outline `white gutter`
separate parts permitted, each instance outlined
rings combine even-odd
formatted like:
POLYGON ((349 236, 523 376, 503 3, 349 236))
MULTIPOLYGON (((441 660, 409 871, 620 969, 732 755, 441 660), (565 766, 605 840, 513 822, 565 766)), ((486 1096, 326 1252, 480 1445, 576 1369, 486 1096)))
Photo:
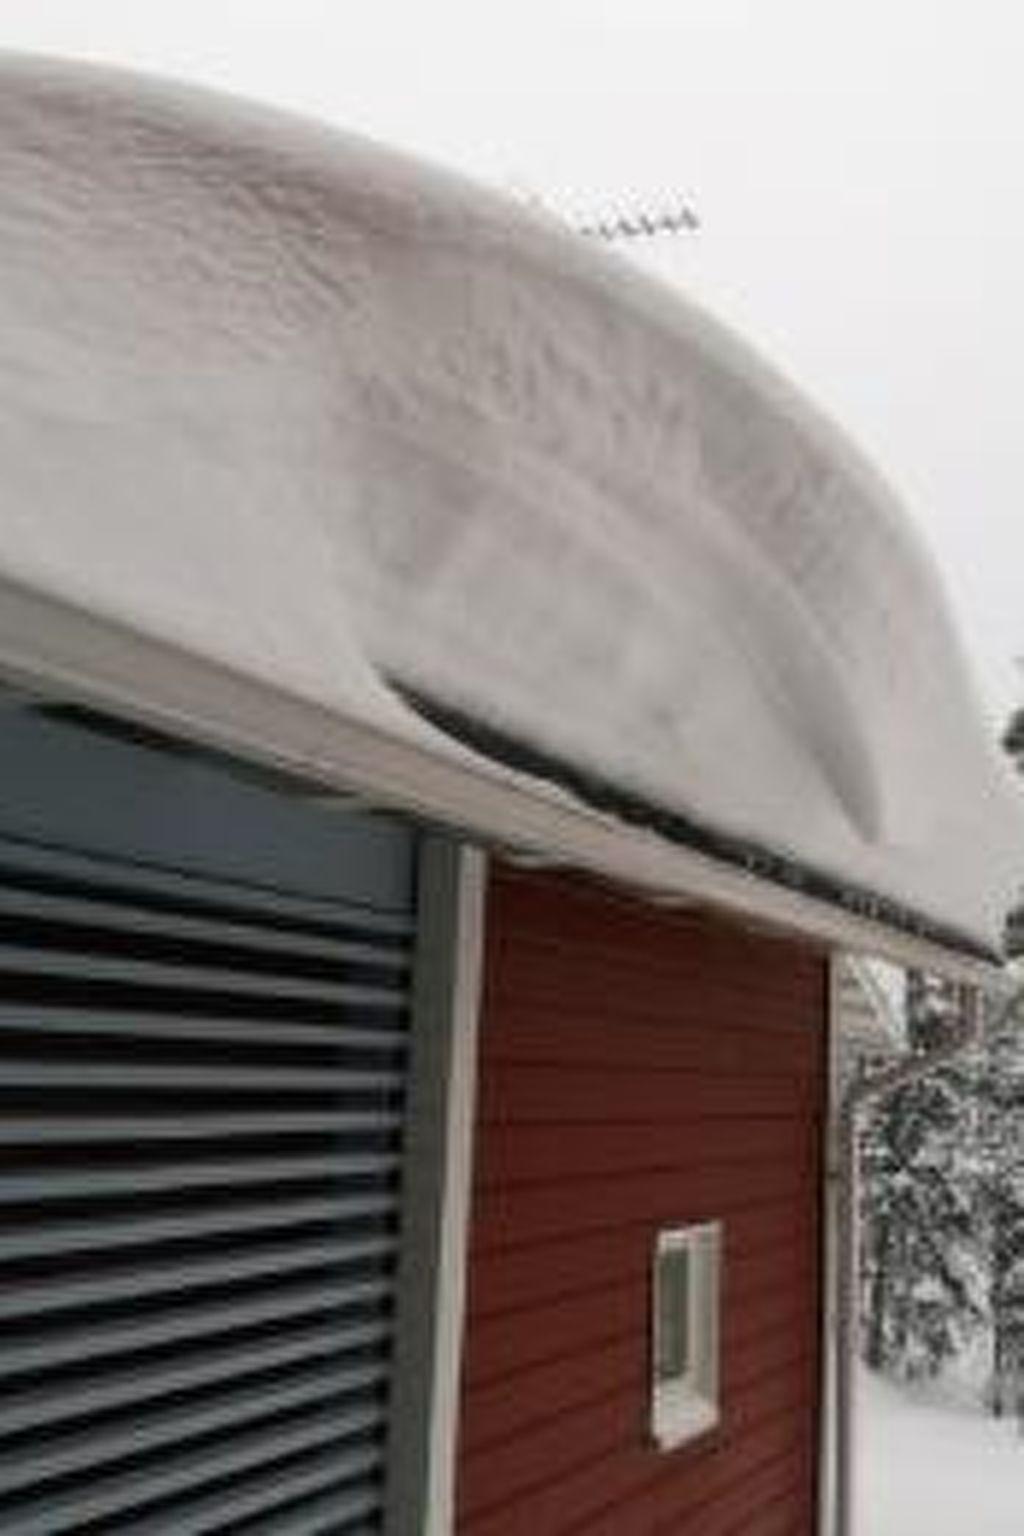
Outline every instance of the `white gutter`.
MULTIPOLYGON (((856 1200, 858 1178, 857 1115, 867 1101, 882 1098, 958 1058, 982 1038, 983 1025, 979 991, 972 989, 963 1025, 954 1036, 929 1053, 907 1056, 886 1071, 853 1084, 841 1101, 838 1117, 838 1177, 836 1223, 836 1321, 834 1371, 835 1386, 833 1488, 830 1511, 826 1509, 824 1527, 827 1536, 855 1536, 855 1481, 856 1419, 855 1385, 859 1323, 856 1200)), ((990 1028, 997 1035, 1024 1006, 1024 986, 1018 986, 1003 1004, 990 1028)))
POLYGON ((1000 975, 995 964, 770 882, 594 810, 552 786, 482 760, 416 721, 407 738, 327 709, 317 703, 74 606, 42 596, 0 576, 0 665, 8 681, 40 697, 85 703, 322 785, 326 800, 354 796, 459 831, 480 844, 529 853, 614 880, 653 899, 679 897, 730 913, 736 919, 822 945, 870 954, 966 983, 990 984, 1000 975))

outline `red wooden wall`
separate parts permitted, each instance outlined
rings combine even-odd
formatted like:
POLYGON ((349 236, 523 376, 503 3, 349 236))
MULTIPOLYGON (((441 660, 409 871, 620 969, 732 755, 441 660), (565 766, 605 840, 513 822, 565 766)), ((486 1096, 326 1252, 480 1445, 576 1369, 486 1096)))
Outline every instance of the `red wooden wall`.
POLYGON ((826 967, 823 955, 790 943, 622 899, 578 880, 496 867, 490 893, 468 1308, 457 1490, 459 1536, 669 1536, 812 1536, 814 1517, 819 1351, 819 1186, 826 1062, 826 967), (649 1262, 658 1225, 713 1219, 725 1222, 723 1333, 723 1422, 712 1434, 677 1452, 657 1454, 648 1437, 649 1262))

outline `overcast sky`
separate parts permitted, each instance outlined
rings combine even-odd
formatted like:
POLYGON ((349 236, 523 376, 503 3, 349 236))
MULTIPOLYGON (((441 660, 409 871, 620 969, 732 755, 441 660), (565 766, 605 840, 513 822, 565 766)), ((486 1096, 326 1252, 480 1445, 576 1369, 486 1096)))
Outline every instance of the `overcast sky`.
POLYGON ((1024 695, 1024 677, 1012 664, 1024 647, 1024 4, 1013 0, 546 0, 0 0, 0 45, 139 65, 307 111, 503 185, 527 190, 571 215, 692 198, 703 220, 702 232, 652 248, 642 258, 753 340, 853 433, 904 497, 938 554, 993 717, 1024 695))

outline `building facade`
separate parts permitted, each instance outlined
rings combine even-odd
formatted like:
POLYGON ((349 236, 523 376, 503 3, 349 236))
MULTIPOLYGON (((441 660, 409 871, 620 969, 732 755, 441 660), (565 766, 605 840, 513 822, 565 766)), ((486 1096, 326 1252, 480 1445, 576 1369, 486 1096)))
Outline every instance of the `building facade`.
POLYGON ((205 94, 69 64, 5 61, 0 67, 0 1523, 3 1536, 382 1533, 386 1536, 737 1536, 830 1531, 832 1234, 824 1155, 831 1094, 832 956, 848 947, 978 983, 997 967, 996 922, 1020 864, 1020 814, 983 740, 942 598, 898 509, 847 443, 746 348, 675 296, 498 198, 358 141, 205 94))

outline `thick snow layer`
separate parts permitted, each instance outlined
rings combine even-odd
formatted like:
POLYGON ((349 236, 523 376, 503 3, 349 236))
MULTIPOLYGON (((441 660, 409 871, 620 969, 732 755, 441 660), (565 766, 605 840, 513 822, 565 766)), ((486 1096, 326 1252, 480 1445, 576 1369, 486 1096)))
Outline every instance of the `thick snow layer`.
POLYGON ((748 350, 667 290, 505 201, 359 141, 241 104, 77 66, 9 61, 0 71, 0 574, 8 581, 347 718, 451 752, 388 688, 390 676, 705 825, 744 836, 990 942, 1024 860, 1021 820, 982 728, 932 567, 887 491, 843 440, 748 350))
POLYGON ((860 1376, 857 1509, 856 1536, 1014 1536, 1024 1531, 1024 1438, 1011 1424, 984 1417, 978 1410, 943 1408, 920 1402, 865 1372, 860 1376))

